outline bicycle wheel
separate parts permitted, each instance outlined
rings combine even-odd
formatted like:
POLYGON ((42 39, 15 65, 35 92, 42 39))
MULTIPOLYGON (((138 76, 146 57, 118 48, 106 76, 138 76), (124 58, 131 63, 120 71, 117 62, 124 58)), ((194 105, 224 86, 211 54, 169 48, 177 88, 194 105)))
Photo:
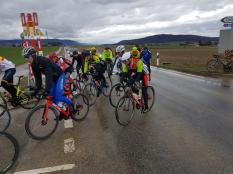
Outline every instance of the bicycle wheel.
POLYGON ((93 83, 90 83, 86 84, 83 91, 84 95, 86 95, 89 101, 89 104, 90 106, 94 105, 97 99, 97 92, 98 92, 96 87, 93 83))
POLYGON ((111 87, 109 98, 110 104, 114 107, 116 107, 118 102, 120 98, 124 96, 125 92, 124 86, 120 83, 115 84, 112 88, 111 87))
POLYGON ((115 110, 115 114, 117 122, 121 125, 126 126, 129 124, 133 117, 135 109, 135 105, 134 103, 129 96, 123 96, 118 102, 116 107, 115 110))
POLYGON ((103 87, 103 95, 107 97, 111 94, 110 93, 112 86, 112 82, 111 77, 105 77, 106 81, 106 83, 107 87, 103 87))
POLYGON ((19 154, 19 145, 16 139, 11 135, 5 132, 0 132, 0 167, 0 173, 3 174, 8 172, 12 167, 15 163, 18 158, 19 154))
POLYGON ((22 92, 19 97, 20 100, 19 104, 22 108, 27 109, 32 109, 37 106, 40 100, 38 97, 32 97, 31 95, 24 92, 22 92))
POLYGON ((145 113, 149 112, 152 108, 154 104, 155 100, 155 92, 153 87, 152 86, 148 86, 147 88, 148 100, 148 109, 145 111, 143 112, 145 113))
POLYGON ((11 116, 9 111, 5 106, 1 105, 0 106, 0 114, 1 112, 0 117, 0 132, 4 131, 9 127, 11 120, 11 116))
POLYGON ((36 107, 28 114, 25 124, 25 129, 28 135, 32 138, 38 140, 42 140, 46 139, 52 135, 55 131, 57 128, 59 121, 58 117, 58 113, 53 107, 49 107, 48 110, 48 119, 45 123, 43 117, 43 116, 46 111, 45 110, 45 105, 41 105, 36 107))
POLYGON ((213 59, 207 62, 207 70, 210 72, 218 72, 222 71, 222 67, 221 63, 217 61, 214 59, 213 59))
POLYGON ((76 113, 71 116, 73 120, 78 121, 82 121, 87 117, 89 110, 89 103, 88 99, 85 95, 81 94, 76 94, 78 95, 74 95, 72 101, 73 99, 73 102, 77 110, 77 113, 76 113))
MULTIPOLYGON (((0 93, 0 105, 5 106, 7 109, 7 102, 3 96, 2 95, 4 94, 0 93)), ((4 110, 0 110, 0 116, 4 114, 5 110, 3 109, 4 110)), ((0 129, 1 131, 1 127, 0 129)))

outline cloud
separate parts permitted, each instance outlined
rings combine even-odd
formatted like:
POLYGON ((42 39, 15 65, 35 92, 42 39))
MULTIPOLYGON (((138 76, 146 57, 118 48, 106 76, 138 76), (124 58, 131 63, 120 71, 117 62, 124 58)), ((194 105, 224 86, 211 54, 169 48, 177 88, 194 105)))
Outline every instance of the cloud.
POLYGON ((159 0, 155 1, 147 0, 126 0, 122 1, 112 0, 67 0, 63 1, 51 0, 12 0, 1 2, 1 7, 0 16, 1 20, 0 37, 2 39, 19 38, 20 32, 22 32, 22 28, 20 20, 19 13, 24 12, 32 12, 34 11, 38 13, 40 27, 43 31, 47 30, 50 38, 62 38, 71 39, 83 42, 92 43, 114 43, 121 40, 138 38, 155 34, 165 33, 176 34, 197 34, 202 35, 217 36, 221 27, 220 19, 225 16, 231 15, 233 8, 232 0, 224 0, 220 1, 206 0, 199 1, 195 0, 159 0))

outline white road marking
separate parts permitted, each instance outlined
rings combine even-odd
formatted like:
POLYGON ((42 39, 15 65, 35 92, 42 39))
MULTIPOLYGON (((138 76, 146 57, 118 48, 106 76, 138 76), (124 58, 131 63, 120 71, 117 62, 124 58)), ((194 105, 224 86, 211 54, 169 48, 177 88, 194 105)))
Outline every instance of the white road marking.
POLYGON ((63 165, 51 167, 36 169, 24 171, 16 172, 13 174, 39 174, 53 172, 59 171, 70 170, 75 167, 75 164, 66 164, 64 165, 63 165))
POLYGON ((73 128, 73 120, 71 119, 66 120, 64 122, 64 126, 66 129, 69 128, 73 128))
POLYGON ((74 152, 75 150, 75 142, 73 138, 69 138, 69 139, 64 140, 64 152, 65 154, 74 152))

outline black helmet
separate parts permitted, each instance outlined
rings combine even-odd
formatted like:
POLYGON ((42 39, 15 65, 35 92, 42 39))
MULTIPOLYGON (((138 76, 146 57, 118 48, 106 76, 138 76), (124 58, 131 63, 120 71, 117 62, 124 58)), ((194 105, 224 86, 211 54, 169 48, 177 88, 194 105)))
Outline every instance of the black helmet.
POLYGON ((27 59, 28 59, 30 55, 32 56, 36 56, 37 52, 36 49, 30 46, 29 47, 25 47, 22 51, 22 56, 27 59))

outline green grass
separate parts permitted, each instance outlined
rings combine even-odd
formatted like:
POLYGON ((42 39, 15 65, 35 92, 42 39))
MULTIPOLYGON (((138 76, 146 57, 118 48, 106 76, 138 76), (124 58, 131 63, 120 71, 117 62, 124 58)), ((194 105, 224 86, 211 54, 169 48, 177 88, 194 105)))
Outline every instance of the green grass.
MULTIPOLYGON (((22 48, 18 47, 0 47, 0 56, 6 57, 9 60, 13 62, 17 66, 25 63, 25 61, 21 54, 22 48)), ((45 56, 52 52, 56 51, 60 48, 58 47, 53 47, 49 46, 51 47, 45 47, 43 48, 44 54, 45 56)))

